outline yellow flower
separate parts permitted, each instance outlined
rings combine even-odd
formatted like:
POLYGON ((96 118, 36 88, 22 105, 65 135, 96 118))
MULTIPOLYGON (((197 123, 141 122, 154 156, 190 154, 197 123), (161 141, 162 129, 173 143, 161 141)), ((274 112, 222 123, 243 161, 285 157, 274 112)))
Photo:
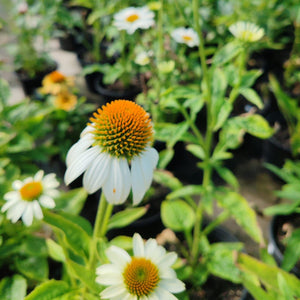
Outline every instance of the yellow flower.
POLYGON ((70 111, 74 109, 77 103, 77 96, 68 92, 62 92, 58 94, 57 94, 54 100, 54 105, 59 109, 65 110, 66 111, 70 111))
POLYGON ((74 78, 72 77, 68 77, 57 71, 54 71, 45 76, 42 82, 42 87, 39 91, 43 94, 49 94, 56 95, 63 91, 65 91, 69 88, 74 86, 74 78))

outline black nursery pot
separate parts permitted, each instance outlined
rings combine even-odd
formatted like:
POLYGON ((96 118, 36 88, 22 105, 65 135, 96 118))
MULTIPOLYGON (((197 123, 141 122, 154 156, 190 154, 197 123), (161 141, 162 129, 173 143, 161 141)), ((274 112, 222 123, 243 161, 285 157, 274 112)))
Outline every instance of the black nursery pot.
MULTIPOLYGON (((289 215, 275 215, 272 219, 270 223, 269 230, 269 238, 268 251, 275 259, 279 266, 281 265, 283 259, 284 247, 279 243, 278 236, 279 235, 282 228, 282 225, 288 222, 290 222, 296 219, 300 220, 300 214, 293 214, 289 215)), ((291 273, 293 273, 298 277, 300 278, 300 271, 299 267, 295 266, 294 267, 291 271, 291 273)))
POLYGON ((31 77, 21 69, 15 71, 19 80, 20 81, 25 94, 28 96, 30 96, 34 94, 36 89, 40 87, 41 87, 43 78, 48 74, 54 71, 58 68, 58 64, 56 62, 52 62, 54 63, 50 65, 44 70, 36 73, 35 77, 31 77))

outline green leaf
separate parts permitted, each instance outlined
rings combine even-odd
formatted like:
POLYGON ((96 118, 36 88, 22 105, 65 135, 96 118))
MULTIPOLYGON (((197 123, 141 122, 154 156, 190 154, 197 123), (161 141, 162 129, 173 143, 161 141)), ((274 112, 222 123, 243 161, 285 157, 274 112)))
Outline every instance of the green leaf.
POLYGON ((96 273, 93 272, 84 266, 77 263, 71 260, 67 260, 67 263, 73 272, 74 276, 75 276, 83 283, 92 291, 95 293, 99 294, 101 289, 100 290, 100 285, 97 284, 95 280, 96 278, 96 273))
POLYGON ((300 242, 300 229, 297 229, 292 232, 292 235, 288 238, 286 248, 284 254, 283 260, 281 266, 281 268, 287 271, 290 271, 295 265, 299 259, 300 257, 300 246, 299 248, 300 242))
POLYGON ((264 108, 263 107, 263 103, 260 97, 255 90, 254 90, 250 88, 240 88, 239 90, 240 94, 241 94, 250 102, 255 105, 260 109, 264 108))
POLYGON ((223 102, 221 107, 217 115, 216 121, 213 130, 216 131, 220 129, 228 118, 232 110, 232 104, 226 101, 224 102, 223 102))
POLYGON ((46 257, 47 255, 47 250, 45 240, 46 239, 35 236, 29 236, 25 237, 22 243, 22 245, 19 251, 22 253, 23 253, 28 256, 37 256, 35 257, 41 256, 46 257))
POLYGON ((159 152, 159 157, 158 168, 163 169, 167 168, 166 167, 170 162, 174 156, 174 152, 175 153, 173 148, 167 148, 159 152))
POLYGON ((239 44, 235 42, 229 42, 231 43, 227 43, 225 46, 218 50, 217 51, 213 58, 213 64, 218 65, 222 65, 228 62, 238 55, 243 49, 240 44, 239 44))
POLYGON ((34 257, 16 257, 15 262, 17 270, 27 277, 38 281, 42 281, 47 279, 48 278, 49 270, 47 258, 43 257, 36 257, 32 256, 34 257))
POLYGON ((175 190, 181 187, 182 187, 182 183, 171 173, 165 170, 156 170, 154 171, 154 175, 153 177, 155 182, 156 182, 171 189, 171 190, 175 190))
POLYGON ((80 255, 85 255, 87 258, 89 254, 90 238, 86 231, 79 226, 79 225, 74 223, 70 220, 66 219, 61 216, 45 210, 44 221, 53 226, 64 233, 66 240, 73 251, 77 252, 80 255))
POLYGON ((188 185, 181 187, 168 194, 167 199, 170 200, 176 199, 187 196, 198 195, 202 195, 204 191, 204 188, 200 185, 188 185))
POLYGON ((61 193, 60 196, 55 199, 56 207, 56 209, 61 210, 68 213, 77 215, 81 211, 86 200, 88 195, 86 190, 83 188, 76 188, 64 193, 61 193))
POLYGON ((161 214, 162 220, 165 226, 175 231, 182 231, 189 230, 194 226, 195 218, 195 213, 193 209, 185 202, 181 200, 174 200, 172 201, 163 201, 161 207, 161 214))
MULTIPOLYGON (((248 255, 243 253, 239 253, 237 258, 237 262, 238 266, 242 271, 255 277, 270 291, 274 291, 279 296, 283 296, 283 292, 281 291, 281 287, 278 282, 278 274, 280 274, 288 285, 288 288, 294 297, 300 297, 300 280, 296 276, 286 272, 276 266, 270 266, 248 255)), ((269 299, 271 300, 276 299, 274 297, 269 299)), ((285 299, 279 297, 278 299, 285 299)), ((259 299, 265 299, 264 297, 259 299)))
POLYGON ((109 245, 113 245, 123 249, 127 251, 132 249, 132 237, 124 236, 118 236, 114 238, 109 242, 109 245))
POLYGON ((242 75, 241 79, 240 86, 244 88, 248 88, 252 87, 257 79, 262 75, 262 71, 260 70, 250 70, 246 72, 246 73, 242 75))
POLYGON ((290 300, 294 298, 293 295, 292 291, 289 288, 288 284, 285 279, 281 273, 279 273, 277 277, 278 279, 278 285, 283 297, 282 300, 290 300))
POLYGON ((214 166, 215 169, 222 179, 233 187, 233 188, 238 189, 239 185, 239 183, 237 179, 232 172, 228 169, 224 167, 218 166, 214 166))
POLYGON ((69 292, 69 288, 67 283, 62 281, 52 280, 50 280, 43 283, 38 286, 27 296, 26 296, 24 300, 54 300, 59 299, 58 297, 62 296, 66 293, 69 292))
POLYGON ((191 152, 194 156, 201 159, 202 161, 205 157, 205 152, 203 148, 200 145, 190 144, 188 145, 187 145, 186 149, 191 152))
POLYGON ((11 277, 6 277, 1 280, 0 285, 0 299, 3 300, 23 300, 26 295, 27 285, 25 278, 19 275, 15 275, 11 277))
POLYGON ((240 243, 231 243, 225 242, 227 243, 215 243, 210 245, 210 249, 209 253, 205 255, 205 259, 207 259, 207 266, 209 271, 214 275, 222 278, 237 283, 241 283, 240 272, 235 263, 235 259, 234 252, 242 250, 244 244, 240 243))
POLYGON ((137 220, 143 216, 147 211, 147 207, 137 207, 135 208, 128 208, 119 212, 114 214, 110 219, 108 225, 108 230, 110 230, 116 228, 121 228, 126 226, 137 220))
POLYGON ((263 238, 261 230, 257 222, 256 215, 255 211, 250 207, 248 201, 238 193, 228 190, 226 193, 217 194, 217 200, 219 205, 226 210, 230 211, 229 212, 236 221, 255 241, 259 242, 263 242, 263 238))
POLYGON ((62 247, 54 241, 53 240, 48 238, 46 241, 46 243, 49 255, 53 260, 60 262, 65 262, 66 258, 64 254, 64 251, 62 247))

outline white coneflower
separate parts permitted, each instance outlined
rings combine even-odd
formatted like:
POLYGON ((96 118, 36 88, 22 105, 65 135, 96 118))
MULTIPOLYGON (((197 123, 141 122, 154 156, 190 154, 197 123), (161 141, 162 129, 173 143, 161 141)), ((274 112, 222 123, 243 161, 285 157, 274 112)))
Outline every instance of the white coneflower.
POLYGON ((65 176, 66 185, 70 183, 83 173, 83 185, 89 193, 93 193, 99 189, 102 188, 108 202, 112 204, 121 204, 125 202, 132 187, 133 199, 133 204, 138 204, 151 184, 154 170, 158 161, 158 152, 150 146, 153 139, 153 127, 149 115, 142 107, 131 101, 125 100, 116 100, 105 105, 98 109, 90 120, 91 122, 82 133, 79 141, 71 147, 66 157, 67 169, 65 176))
POLYGON ((189 28, 179 27, 172 31, 171 35, 174 40, 178 43, 183 43, 189 46, 189 47, 193 47, 199 45, 199 39, 197 33, 193 30, 195 29, 189 28))
POLYGON ((126 30, 128 34, 132 34, 138 29, 146 29, 154 25, 154 14, 149 8, 145 6, 146 7, 129 7, 122 10, 114 15, 114 22, 113 24, 120 30, 126 30))
POLYGON ((229 27, 229 30, 236 38, 241 40, 245 42, 254 42, 260 40, 264 35, 264 29, 250 22, 238 21, 239 22, 235 23, 229 27))
POLYGON ((133 237, 133 254, 132 258, 125 250, 115 246, 109 247, 106 252, 108 258, 111 263, 103 265, 97 268, 96 273, 96 283, 107 286, 109 286, 100 293, 101 299, 139 300, 137 299, 150 300, 171 300, 178 299, 171 293, 178 293, 185 290, 185 286, 183 282, 177 279, 175 271, 171 267, 177 259, 177 254, 173 252, 167 253, 163 247, 158 245, 155 239, 150 239, 144 244, 140 235, 136 233, 133 237))
POLYGON ((53 173, 44 176, 44 171, 41 170, 36 173, 34 177, 29 177, 22 181, 18 180, 13 182, 12 186, 14 190, 9 192, 4 195, 4 200, 8 201, 3 206, 1 210, 3 212, 7 212, 7 217, 11 222, 16 223, 21 217, 23 222, 26 226, 30 226, 33 222, 33 218, 42 219, 43 217, 41 206, 48 208, 55 208, 55 203, 53 198, 57 197, 59 193, 57 189, 59 183, 56 179, 56 175, 53 173))

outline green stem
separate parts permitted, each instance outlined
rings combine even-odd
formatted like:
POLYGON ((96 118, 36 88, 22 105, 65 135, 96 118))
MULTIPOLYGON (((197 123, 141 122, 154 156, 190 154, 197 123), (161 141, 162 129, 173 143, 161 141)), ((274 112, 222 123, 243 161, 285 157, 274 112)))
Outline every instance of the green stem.
POLYGON ((228 211, 224 211, 219 215, 203 230, 203 234, 206 235, 207 235, 212 232, 215 228, 221 224, 227 219, 230 217, 230 213, 228 211))
POLYGON ((97 258, 97 243, 98 239, 105 236, 109 219, 110 216, 112 211, 113 205, 109 204, 106 200, 103 192, 102 191, 100 198, 95 222, 94 227, 94 229, 92 241, 90 249, 89 262, 88 264, 90 269, 93 269, 95 265, 97 258))
POLYGON ((160 63, 163 59, 164 48, 163 37, 163 19, 164 5, 164 1, 162 0, 160 1, 161 5, 158 15, 158 21, 157 26, 158 32, 157 30, 158 38, 158 63, 160 63))

